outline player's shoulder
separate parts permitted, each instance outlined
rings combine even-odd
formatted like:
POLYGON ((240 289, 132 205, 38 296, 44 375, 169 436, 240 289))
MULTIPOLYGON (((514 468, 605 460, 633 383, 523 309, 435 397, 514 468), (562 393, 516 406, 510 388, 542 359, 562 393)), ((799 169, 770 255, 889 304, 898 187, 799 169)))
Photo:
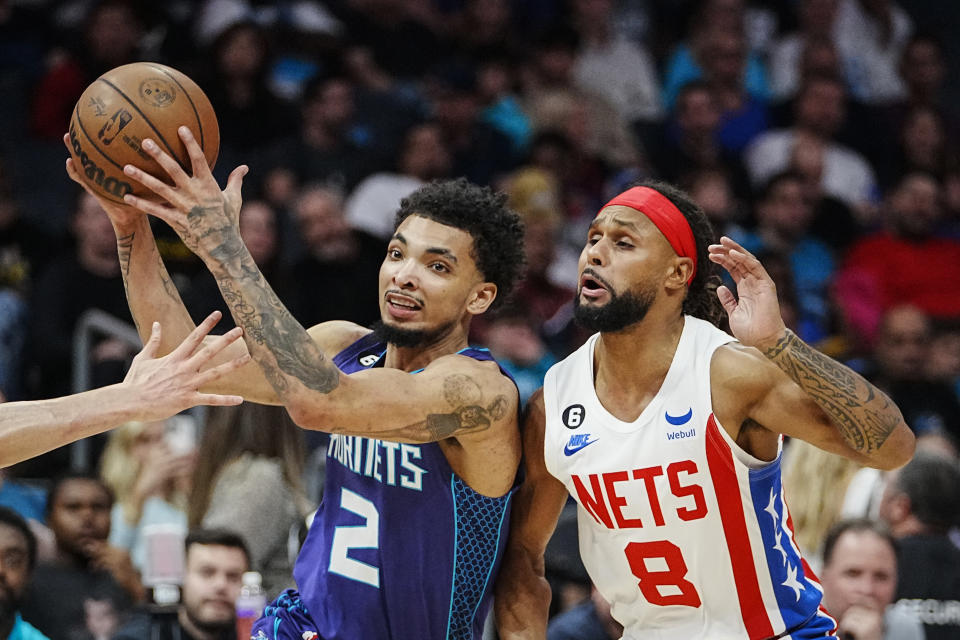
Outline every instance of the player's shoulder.
POLYGON ((743 345, 738 342, 730 342, 717 348, 712 357, 710 369, 712 393, 715 405, 720 400, 735 398, 741 401, 751 401, 764 394, 779 378, 779 369, 756 348, 743 345))
POLYGON ((512 389, 516 396, 516 386, 513 382, 500 368, 496 361, 491 359, 479 359, 460 353, 441 356, 432 361, 424 370, 432 375, 439 375, 447 379, 453 377, 461 376, 485 388, 512 389))
POLYGON ((315 325, 307 330, 309 335, 325 354, 332 356, 340 352, 365 336, 373 332, 369 329, 350 321, 334 320, 315 325))

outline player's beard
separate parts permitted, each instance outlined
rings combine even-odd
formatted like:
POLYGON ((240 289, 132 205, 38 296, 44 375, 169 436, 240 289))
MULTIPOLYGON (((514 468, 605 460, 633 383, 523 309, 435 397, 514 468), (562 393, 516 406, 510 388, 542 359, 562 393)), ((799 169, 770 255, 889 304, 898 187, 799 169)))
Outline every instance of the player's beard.
POLYGON ((618 294, 611 288, 607 288, 610 297, 609 301, 601 306, 595 305, 582 304, 579 292, 574 300, 574 316, 576 323, 588 330, 607 333, 620 331, 643 320, 656 296, 656 290, 652 287, 644 287, 637 291, 629 291, 623 294, 618 294))
POLYGON ((422 347, 433 343, 450 331, 452 325, 446 325, 434 330, 411 329, 390 325, 378 320, 373 326, 374 333, 379 340, 400 348, 413 348, 422 347))

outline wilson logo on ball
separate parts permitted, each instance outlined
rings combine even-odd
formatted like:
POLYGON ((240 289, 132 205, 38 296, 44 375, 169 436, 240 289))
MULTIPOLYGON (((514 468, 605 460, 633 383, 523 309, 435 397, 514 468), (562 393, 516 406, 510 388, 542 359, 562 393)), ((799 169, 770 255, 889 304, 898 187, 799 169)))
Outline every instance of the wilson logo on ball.
POLYGON ((133 192, 132 186, 128 183, 111 176, 105 176, 104 170, 96 164, 83 149, 78 138, 76 129, 71 122, 69 134, 72 147, 81 165, 81 170, 88 181, 109 194, 121 200, 125 194, 133 192))

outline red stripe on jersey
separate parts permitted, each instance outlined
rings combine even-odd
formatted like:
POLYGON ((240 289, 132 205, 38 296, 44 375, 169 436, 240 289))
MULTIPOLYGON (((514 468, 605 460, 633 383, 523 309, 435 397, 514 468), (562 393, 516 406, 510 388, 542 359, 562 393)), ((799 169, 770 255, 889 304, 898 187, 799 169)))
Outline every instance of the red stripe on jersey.
POLYGON ((730 558, 743 621, 750 639, 757 640, 774 636, 774 632, 762 598, 746 524, 739 485, 735 470, 732 451, 719 432, 713 414, 708 418, 706 454, 710 473, 718 503, 722 525, 730 558))

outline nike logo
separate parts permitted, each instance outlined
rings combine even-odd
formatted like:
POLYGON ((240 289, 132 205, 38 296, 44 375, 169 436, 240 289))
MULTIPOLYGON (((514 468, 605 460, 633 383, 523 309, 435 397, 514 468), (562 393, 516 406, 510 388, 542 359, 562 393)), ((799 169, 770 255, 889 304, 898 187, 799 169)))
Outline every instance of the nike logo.
POLYGON ((672 425, 677 426, 682 425, 688 422, 692 417, 692 406, 686 414, 678 416, 671 416, 669 412, 665 412, 665 418, 668 423, 672 425))
POLYGON ((599 440, 599 438, 589 439, 591 434, 574 434, 564 448, 564 452, 565 456, 570 456, 574 454, 589 445, 599 440))

